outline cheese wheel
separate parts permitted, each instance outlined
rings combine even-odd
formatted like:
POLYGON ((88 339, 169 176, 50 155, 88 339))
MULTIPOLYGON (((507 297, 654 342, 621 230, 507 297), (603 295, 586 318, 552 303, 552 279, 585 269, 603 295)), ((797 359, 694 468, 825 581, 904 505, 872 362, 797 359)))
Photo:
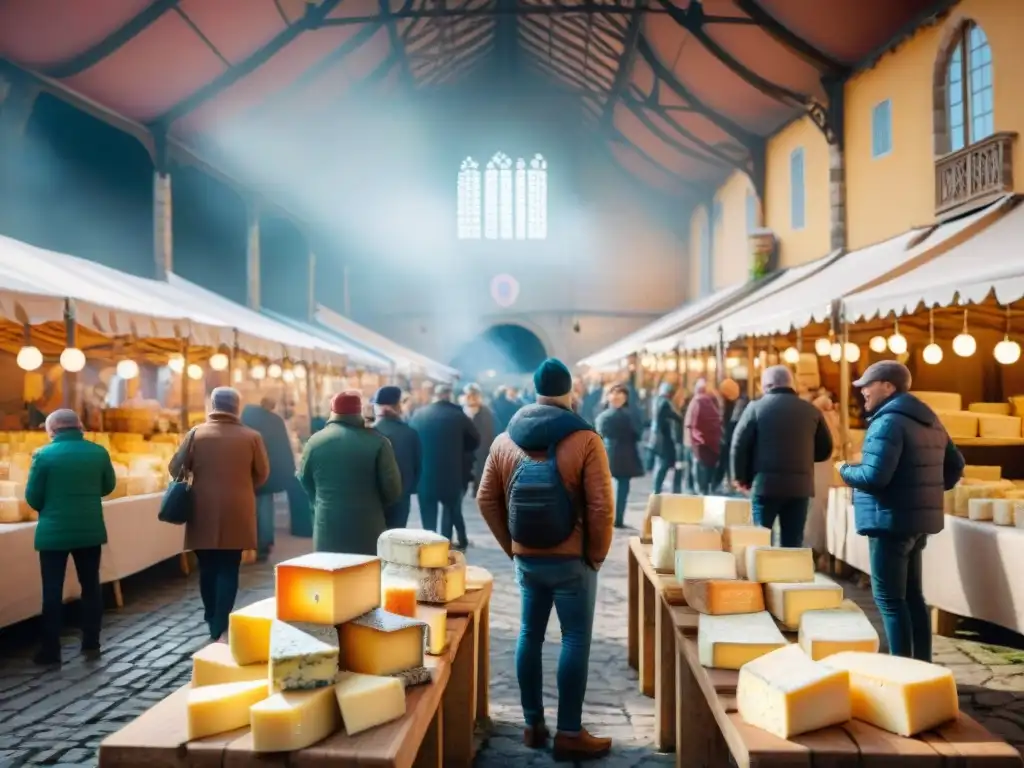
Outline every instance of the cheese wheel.
POLYGON ((978 416, 979 434, 982 438, 1020 439, 1022 432, 1021 425, 1022 419, 1017 416, 982 414, 978 416))
POLYGON ((1014 512, 1013 514, 1014 503, 1012 500, 998 499, 992 501, 993 521, 996 525, 1009 526, 1014 526, 1014 512))
POLYGON ((970 520, 981 521, 988 521, 993 519, 993 500, 989 499, 970 499, 968 509, 968 516, 970 520))

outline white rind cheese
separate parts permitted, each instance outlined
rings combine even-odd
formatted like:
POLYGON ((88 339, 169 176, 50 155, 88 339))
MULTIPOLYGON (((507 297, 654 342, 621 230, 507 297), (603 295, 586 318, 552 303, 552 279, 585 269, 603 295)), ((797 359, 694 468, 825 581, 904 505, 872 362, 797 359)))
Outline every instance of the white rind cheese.
POLYGON ((676 550, 699 550, 722 551, 721 532, 710 526, 673 523, 663 518, 653 518, 652 523, 652 549, 651 556, 652 564, 656 570, 671 572, 674 568, 676 550))
POLYGON ((678 550, 675 554, 675 574, 678 581, 689 579, 737 579, 735 558, 730 553, 722 551, 694 550, 678 550))
POLYGON ((746 549, 746 576, 748 580, 764 583, 775 582, 810 582, 814 580, 815 571, 812 550, 808 548, 792 548, 751 546, 746 549))
POLYGON ((704 498, 704 524, 722 528, 729 526, 749 525, 752 519, 752 507, 749 499, 714 496, 704 498))
POLYGON ((333 645, 301 629, 302 625, 294 625, 275 620, 271 627, 269 673, 271 688, 275 691, 307 690, 329 686, 335 683, 339 667, 339 655, 337 631, 334 627, 317 627, 321 636, 327 638, 330 631, 334 633, 333 645))
POLYGON ((415 567, 428 568, 446 567, 448 563, 449 547, 449 540, 434 532, 421 529, 390 529, 381 534, 377 543, 377 554, 384 562, 415 567))
POLYGON ((746 550, 752 546, 771 546, 771 529, 750 525, 740 525, 736 526, 726 526, 723 530, 723 550, 733 553, 737 562, 737 573, 740 578, 746 578, 746 550))
POLYGON ((698 621, 698 654, 701 665, 709 668, 740 669, 743 665, 780 647, 788 644, 768 612, 747 614, 715 615, 700 614, 698 621))
POLYGON ((852 706, 848 672, 813 662, 797 645, 789 645, 773 651, 744 665, 740 670, 737 685, 737 709, 742 719, 747 723, 784 739, 845 722, 851 718, 852 706))
POLYGON ((968 516, 970 520, 981 521, 988 521, 993 519, 993 499, 987 499, 971 498, 968 503, 968 516))
POLYGON ((382 570, 382 578, 386 580, 406 580, 417 584, 417 601, 429 603, 447 603, 462 597, 466 590, 466 564, 464 556, 458 552, 449 552, 448 566, 441 568, 424 568, 393 563, 385 563, 382 570))
POLYGON ((803 613, 800 619, 798 642, 806 654, 816 661, 841 652, 852 651, 878 652, 880 642, 878 634, 868 618, 857 608, 852 609, 846 604, 850 601, 844 601, 839 608, 828 610, 811 610, 803 613))
POLYGON ((432 682, 432 672, 427 666, 419 666, 393 673, 387 676, 397 679, 404 688, 402 689, 432 682))
POLYGON ((816 573, 812 582, 765 583, 765 599, 769 612, 789 630, 797 630, 800 625, 800 619, 805 611, 834 609, 839 607, 843 599, 843 588, 829 578, 816 573))
POLYGON ((1015 501, 1006 499, 997 499, 993 501, 992 511, 994 524, 1004 526, 1014 526, 1014 515, 1013 510, 1015 501))

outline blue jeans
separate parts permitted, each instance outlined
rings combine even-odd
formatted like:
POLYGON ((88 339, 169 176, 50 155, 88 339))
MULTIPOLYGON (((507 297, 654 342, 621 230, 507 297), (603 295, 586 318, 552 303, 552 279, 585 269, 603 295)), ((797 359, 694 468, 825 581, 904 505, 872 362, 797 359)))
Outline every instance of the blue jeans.
POLYGON ((419 505, 423 529, 439 532, 451 541, 453 526, 458 535, 460 544, 465 544, 467 540, 465 523, 462 512, 462 502, 464 491, 461 491, 449 498, 440 499, 435 497, 419 495, 419 505), (438 531, 438 509, 439 505, 441 509, 441 520, 440 531, 438 531))
POLYGON ((752 500, 752 515, 755 525, 772 529, 777 518, 780 524, 780 547, 802 547, 809 502, 808 498, 781 498, 754 496, 752 500))
POLYGON ((615 526, 620 527, 624 525, 624 517, 627 505, 631 480, 628 478, 615 478, 615 491, 616 495, 615 510, 615 526))
POLYGON ((932 652, 932 639, 929 613, 923 593, 922 576, 922 553, 928 536, 922 534, 907 536, 874 536, 869 539, 872 590, 882 621, 891 654, 931 662, 932 652))
POLYGON ((678 494, 682 492, 683 471, 675 468, 675 463, 667 460, 661 457, 656 457, 655 462, 655 472, 654 477, 653 492, 657 494, 661 494, 669 470, 673 469, 672 493, 678 494))
POLYGON ((535 726, 544 722, 542 648, 551 610, 554 605, 561 629, 562 643, 557 672, 558 705, 557 730, 567 734, 576 734, 582 730, 582 710, 587 684, 597 585, 597 573, 579 559, 571 559, 516 556, 515 561, 516 579, 521 591, 521 626, 516 649, 516 668, 526 725, 535 726))

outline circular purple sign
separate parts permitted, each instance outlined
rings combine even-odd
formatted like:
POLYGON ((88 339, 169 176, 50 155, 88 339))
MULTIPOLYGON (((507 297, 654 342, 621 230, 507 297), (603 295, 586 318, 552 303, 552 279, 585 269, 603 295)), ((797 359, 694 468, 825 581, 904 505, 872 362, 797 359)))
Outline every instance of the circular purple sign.
POLYGON ((500 274, 492 278, 490 286, 491 296, 497 305, 504 308, 510 307, 514 305, 518 297, 520 290, 519 282, 509 274, 500 274))

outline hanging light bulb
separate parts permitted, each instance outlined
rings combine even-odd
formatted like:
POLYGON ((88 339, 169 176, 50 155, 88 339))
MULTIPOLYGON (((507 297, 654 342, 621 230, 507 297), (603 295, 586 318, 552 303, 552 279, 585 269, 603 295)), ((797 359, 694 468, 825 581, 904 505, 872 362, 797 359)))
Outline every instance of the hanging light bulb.
POLYGON ((861 357, 861 351, 858 345, 852 342, 847 342, 844 346, 844 353, 847 360, 852 363, 856 363, 861 357))
POLYGON ((727 370, 732 370, 739 366, 741 362, 739 358, 727 358, 725 362, 727 370))
POLYGON ((876 335, 869 340, 869 348, 874 352, 880 354, 885 352, 887 348, 887 342, 886 338, 880 335, 876 335))
POLYGON ((259 363, 258 363, 251 366, 250 371, 250 375, 253 380, 258 381, 263 380, 267 374, 267 370, 265 366, 259 363))
POLYGON ((784 362, 790 365, 796 365, 800 359, 800 353, 796 347, 791 346, 783 351, 782 357, 784 362))
POLYGON ((888 337, 887 342, 888 349, 895 355, 902 355, 906 353, 908 348, 908 343, 906 337, 900 334, 898 318, 895 323, 894 333, 888 337))
POLYGON ((168 359, 167 367, 174 373, 181 374, 185 366, 185 362, 182 355, 173 355, 168 359))
POLYGON ((74 347, 68 347, 63 350, 60 356, 59 361, 62 368, 66 371, 72 373, 76 373, 82 371, 86 364, 86 356, 82 350, 74 347))
POLYGON ((267 375, 271 378, 275 379, 280 378, 283 372, 282 366, 277 363, 273 363, 268 366, 267 371, 267 375))
POLYGON ((934 330, 934 310, 929 308, 929 343, 922 352, 922 358, 926 364, 933 365, 939 364, 943 358, 943 351, 941 347, 935 343, 934 330))
POLYGON ((125 359, 118 362, 116 366, 116 374, 122 379, 129 380, 136 378, 139 373, 139 365, 133 360, 129 359, 125 359))
POLYGON ((190 364, 187 369, 188 378, 195 381, 201 380, 204 376, 204 372, 201 366, 197 364, 190 364))
POLYGON ((293 371, 296 379, 300 380, 304 380, 307 376, 307 370, 304 364, 298 363, 293 367, 293 371))
POLYGON ((282 380, 286 383, 291 383, 295 381, 295 375, 293 369, 285 369, 282 373, 282 380))
POLYGON ((832 347, 832 341, 828 338, 823 337, 816 340, 814 346, 816 354, 821 357, 829 355, 832 347))
POLYGON ((240 384, 243 380, 243 371, 237 368, 233 373, 232 379, 234 384, 240 384))
POLYGON ((227 369, 229 365, 229 359, 226 354, 218 352, 211 356, 208 362, 210 368, 214 371, 223 371, 227 369))
POLYGON ((1003 340, 996 345, 994 351, 994 356, 997 362, 1003 365, 1010 365, 1015 363, 1021 358, 1021 347, 1019 343, 1010 339, 1011 308, 1008 304, 1006 308, 1007 320, 1007 326, 1005 335, 1003 340))
POLYGON ((952 345, 954 353, 963 358, 972 356, 975 352, 977 348, 977 343, 974 337, 969 333, 968 328, 967 309, 964 312, 964 322, 962 331, 953 340, 952 345))
POLYGON ((829 358, 834 362, 839 362, 841 359, 843 350, 842 345, 837 342, 833 342, 830 347, 829 358))
POLYGON ((41 352, 37 347, 30 345, 26 345, 21 348, 17 354, 16 362, 19 368, 26 371, 33 371, 39 368, 43 362, 43 356, 41 352))

